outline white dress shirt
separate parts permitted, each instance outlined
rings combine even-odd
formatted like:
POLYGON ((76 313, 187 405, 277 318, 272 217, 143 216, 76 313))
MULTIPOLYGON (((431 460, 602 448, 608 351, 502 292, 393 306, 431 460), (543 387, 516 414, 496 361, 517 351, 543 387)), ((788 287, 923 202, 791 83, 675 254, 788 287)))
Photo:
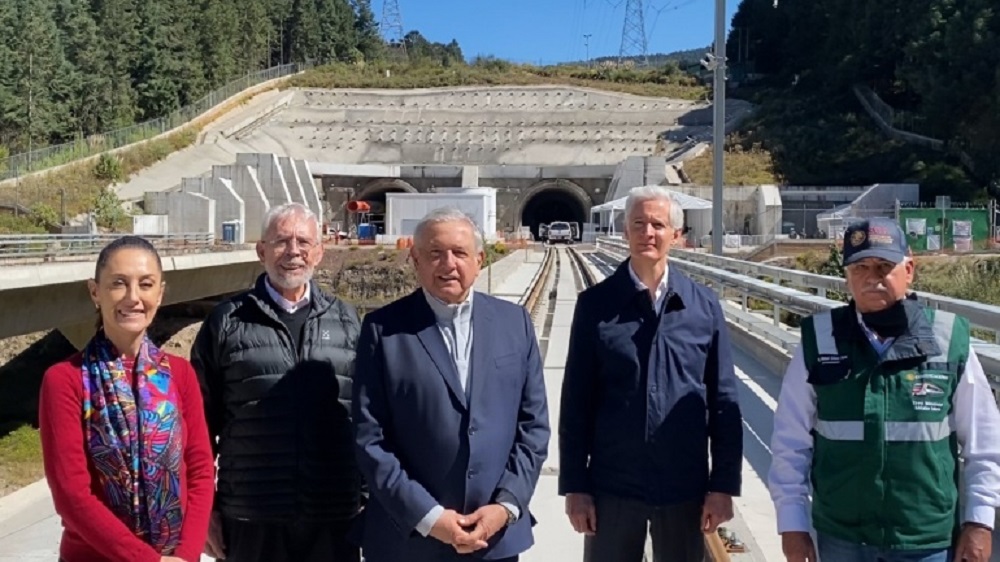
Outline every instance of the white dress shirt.
MULTIPOLYGON (((423 290, 426 301, 434 313, 439 330, 451 357, 455 364, 463 391, 466 387, 471 368, 471 352, 473 343, 472 314, 474 291, 470 291, 465 300, 457 304, 448 304, 433 296, 428 291, 423 290)), ((414 529, 424 537, 428 536, 433 527, 444 512, 444 507, 436 504, 418 523, 414 529)), ((499 501, 499 503, 512 513, 515 519, 520 519, 520 512, 517 506, 509 502, 499 501)))
POLYGON ((296 302, 292 302, 282 296, 271 284, 268 278, 265 275, 265 287, 268 294, 274 301, 277 305, 287 312, 291 314, 308 305, 311 298, 311 283, 305 283, 305 291, 300 299, 296 302))
MULTIPOLYGON (((653 293, 654 295, 653 302, 654 310, 659 314, 667 292, 669 265, 666 265, 662 276, 653 293)), ((628 271, 637 289, 642 290, 649 291, 649 288, 640 279, 634 269, 630 260, 628 271)))
MULTIPOLYGON (((817 421, 816 396, 813 386, 807 380, 808 375, 801 344, 795 351, 786 371, 774 417, 771 445, 772 461, 768 476, 768 486, 776 511, 778 532, 811 531, 810 508, 811 496, 810 475, 814 444, 811 432, 817 421)), ((996 509, 1000 504, 1000 415, 989 383, 977 355, 970 349, 969 358, 953 396, 952 421, 960 448, 959 456, 964 462, 961 467, 965 485, 959 492, 964 509, 961 521, 980 524, 993 529, 996 509)))

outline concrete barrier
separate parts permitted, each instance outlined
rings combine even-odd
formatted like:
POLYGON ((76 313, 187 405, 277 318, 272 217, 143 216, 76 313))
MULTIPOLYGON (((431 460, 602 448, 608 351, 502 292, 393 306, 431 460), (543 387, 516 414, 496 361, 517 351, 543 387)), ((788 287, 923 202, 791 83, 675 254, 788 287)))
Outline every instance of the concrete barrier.
POLYGON ((756 336, 746 327, 737 323, 727 316, 727 323, 731 340, 734 347, 742 349, 762 365, 770 372, 778 376, 783 377, 791 358, 787 352, 756 336))

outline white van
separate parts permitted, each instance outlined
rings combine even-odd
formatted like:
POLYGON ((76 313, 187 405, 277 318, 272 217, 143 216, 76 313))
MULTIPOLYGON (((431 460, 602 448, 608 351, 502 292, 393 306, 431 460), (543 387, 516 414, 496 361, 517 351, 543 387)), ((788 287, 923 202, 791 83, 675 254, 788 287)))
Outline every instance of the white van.
POLYGON ((573 239, 573 234, 569 222, 558 221, 550 223, 548 231, 548 241, 553 244, 560 242, 566 244, 572 243, 573 239))

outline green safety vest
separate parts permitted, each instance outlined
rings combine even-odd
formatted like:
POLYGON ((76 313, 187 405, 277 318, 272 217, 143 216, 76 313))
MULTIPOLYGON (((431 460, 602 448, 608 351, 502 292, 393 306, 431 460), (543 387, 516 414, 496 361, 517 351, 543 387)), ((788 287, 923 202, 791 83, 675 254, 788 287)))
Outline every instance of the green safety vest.
POLYGON ((813 494, 813 523, 817 531, 857 544, 893 549, 933 549, 950 547, 959 527, 957 438, 951 422, 952 399, 968 358, 970 337, 968 320, 950 313, 926 309, 910 320, 910 333, 897 338, 880 358, 858 323, 854 306, 845 306, 804 319, 801 329, 805 363, 816 398, 817 419, 813 431, 814 447, 811 474, 813 494))

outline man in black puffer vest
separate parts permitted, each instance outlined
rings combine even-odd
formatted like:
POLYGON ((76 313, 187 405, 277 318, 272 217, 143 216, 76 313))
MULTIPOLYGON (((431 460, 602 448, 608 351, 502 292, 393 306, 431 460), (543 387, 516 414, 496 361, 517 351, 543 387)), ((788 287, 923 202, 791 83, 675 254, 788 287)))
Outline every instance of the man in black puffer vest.
POLYGON ((234 562, 358 562, 360 550, 347 540, 347 533, 362 506, 365 492, 352 448, 351 398, 355 351, 360 324, 355 308, 325 293, 310 279, 323 254, 318 218, 303 205, 293 203, 274 208, 266 216, 263 238, 255 247, 265 270, 253 289, 217 305, 202 327, 192 349, 192 362, 199 376, 206 407, 206 417, 219 468, 215 508, 204 553, 218 559, 234 562))

